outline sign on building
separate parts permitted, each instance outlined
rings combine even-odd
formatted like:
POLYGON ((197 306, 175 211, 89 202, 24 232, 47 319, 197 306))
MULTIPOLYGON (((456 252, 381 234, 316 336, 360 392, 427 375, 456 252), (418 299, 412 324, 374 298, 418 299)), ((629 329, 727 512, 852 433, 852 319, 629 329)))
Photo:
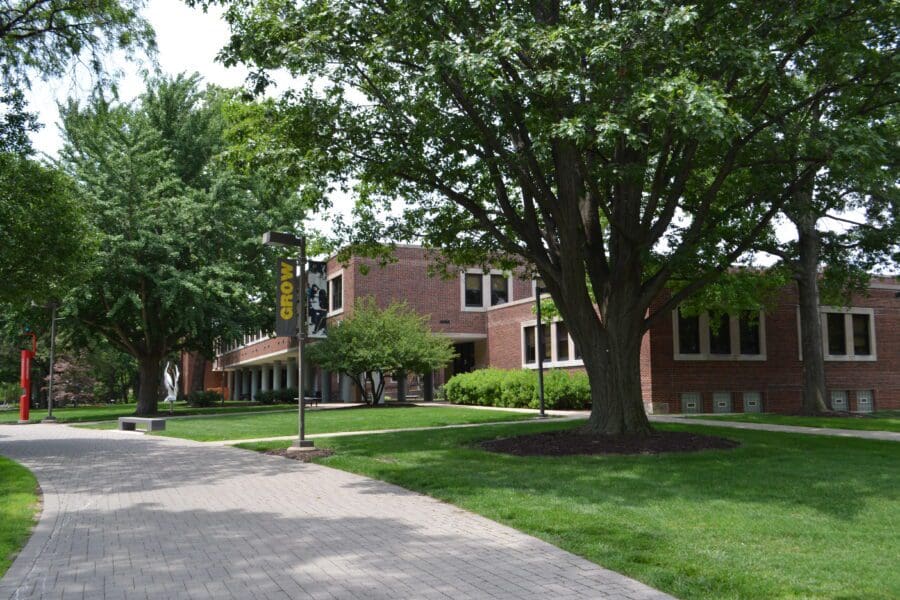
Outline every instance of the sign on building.
POLYGON ((280 336, 294 336, 297 332, 297 312, 299 304, 298 287, 298 280, 296 276, 296 262, 288 259, 279 258, 276 267, 276 284, 277 288, 276 301, 276 318, 275 335, 280 336))
POLYGON ((329 305, 326 272, 328 263, 309 260, 307 278, 307 305, 308 309, 307 320, 307 330, 309 338, 323 338, 327 336, 326 317, 329 305))

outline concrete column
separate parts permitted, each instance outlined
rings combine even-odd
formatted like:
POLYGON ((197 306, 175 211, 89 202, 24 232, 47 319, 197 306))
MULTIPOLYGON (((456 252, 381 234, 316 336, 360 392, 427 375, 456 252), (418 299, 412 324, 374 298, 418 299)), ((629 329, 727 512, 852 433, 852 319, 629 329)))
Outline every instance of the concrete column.
POLYGON ((322 402, 329 402, 331 397, 331 373, 324 369, 320 369, 321 379, 321 388, 322 396, 321 398, 322 402))
POLYGON ((251 400, 255 400, 257 392, 259 391, 261 370, 257 367, 251 368, 251 385, 250 394, 251 400))
POLYGON ((407 394, 407 375, 405 371, 401 371, 395 375, 397 386, 397 400, 400 402, 405 402, 407 394))
POLYGON ((234 395, 234 389, 235 371, 226 371, 226 383, 228 398, 230 401, 234 395))
POLYGON ((344 374, 340 374, 340 402, 349 403, 353 401, 352 397, 354 384, 351 378, 344 374))
POLYGON ((433 370, 429 370, 424 374, 423 379, 423 400, 426 402, 430 402, 434 400, 434 374, 433 370))
POLYGON ((287 361, 287 388, 297 388, 297 378, 298 372, 297 363, 295 359, 291 359, 287 361))
POLYGON ((272 389, 272 368, 269 364, 262 367, 261 387, 262 391, 268 391, 272 389))
POLYGON ((273 372, 272 389, 277 391, 281 389, 282 371, 282 364, 280 361, 276 361, 273 368, 273 372))
MULTIPOLYGON (((380 386, 382 377, 377 373, 373 373, 373 380, 372 384, 374 387, 372 391, 373 393, 380 386)), ((378 404, 384 404, 385 400, 385 396, 383 392, 380 399, 379 398, 378 404)))

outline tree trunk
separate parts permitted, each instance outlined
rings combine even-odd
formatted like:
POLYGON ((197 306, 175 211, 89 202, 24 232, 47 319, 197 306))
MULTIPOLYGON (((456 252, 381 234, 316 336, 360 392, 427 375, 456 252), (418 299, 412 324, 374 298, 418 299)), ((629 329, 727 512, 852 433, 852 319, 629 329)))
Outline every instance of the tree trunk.
POLYGON ((138 416, 152 416, 157 415, 159 395, 157 391, 159 387, 163 371, 160 357, 146 356, 138 358, 139 382, 139 390, 137 396, 137 406, 135 414, 138 416))
POLYGON ((191 357, 192 369, 190 386, 189 391, 191 392, 200 391, 200 392, 204 391, 204 385, 205 373, 207 362, 206 358, 199 353, 191 357))
POLYGON ((816 220, 812 217, 792 218, 797 228, 799 240, 799 258, 794 270, 798 287, 802 356, 802 413, 812 415, 830 412, 826 400, 826 393, 824 351, 819 304, 818 272, 819 252, 819 234, 816 229, 816 220))

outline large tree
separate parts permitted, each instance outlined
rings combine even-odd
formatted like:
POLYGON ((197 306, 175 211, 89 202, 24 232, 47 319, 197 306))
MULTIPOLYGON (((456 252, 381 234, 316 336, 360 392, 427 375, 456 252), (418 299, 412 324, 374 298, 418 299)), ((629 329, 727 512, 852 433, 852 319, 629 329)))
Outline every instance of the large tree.
POLYGON ((66 312, 91 333, 99 333, 113 345, 137 359, 140 379, 137 414, 156 414, 162 360, 175 350, 194 350, 211 354, 215 341, 234 339, 270 321, 270 255, 259 242, 260 233, 271 227, 290 225, 272 221, 266 204, 255 191, 254 181, 238 174, 217 158, 225 148, 223 106, 231 101, 231 95, 216 89, 201 90, 196 76, 151 81, 147 92, 135 104, 111 106, 99 99, 83 107, 73 103, 63 113, 66 142, 62 160, 81 185, 82 195, 99 240, 84 283, 73 288, 64 302, 66 312))
MULTIPOLYGON (((366 219, 370 235, 420 239, 470 260, 475 251, 521 257, 540 274, 581 351, 592 388, 593 409, 589 427, 599 434, 645 433, 650 430, 641 399, 639 356, 641 338, 650 325, 720 274, 751 248, 789 197, 829 160, 825 155, 796 169, 768 173, 761 161, 781 139, 776 130, 787 118, 835 103, 846 92, 877 97, 894 92, 898 7, 883 0, 785 2, 776 0, 674 2, 621 0, 468 2, 353 0, 222 0, 234 35, 223 54, 227 63, 245 62, 254 67, 257 87, 264 87, 269 69, 284 68, 303 79, 284 101, 286 144, 305 149, 304 159, 322 172, 356 181, 362 210, 402 198, 410 207, 402 219, 366 219), (673 277, 684 282, 665 304, 650 306, 673 277)), ((839 129, 840 119, 823 126, 839 129)))

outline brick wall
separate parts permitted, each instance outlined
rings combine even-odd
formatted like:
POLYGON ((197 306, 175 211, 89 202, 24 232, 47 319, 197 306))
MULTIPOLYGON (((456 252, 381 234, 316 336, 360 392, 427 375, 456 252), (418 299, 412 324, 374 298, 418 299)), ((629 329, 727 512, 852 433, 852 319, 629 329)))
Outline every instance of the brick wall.
MULTIPOLYGON (((712 395, 716 391, 731 392, 734 411, 742 411, 741 391, 757 391, 762 393, 764 411, 795 412, 800 408, 802 388, 802 364, 799 353, 799 336, 796 292, 794 286, 786 288, 776 307, 765 315, 766 345, 766 361, 728 361, 722 360, 674 361, 673 321, 669 314, 660 319, 650 332, 650 381, 645 383, 645 401, 668 404, 670 412, 681 412, 680 394, 684 392, 699 392, 702 397, 704 412, 713 412, 712 395)), ((900 409, 900 302, 893 289, 872 289, 867 297, 854 297, 850 306, 873 308, 877 360, 872 362, 854 362, 826 361, 826 383, 829 390, 849 390, 850 410, 856 410, 855 390, 874 390, 875 409, 900 409)))

